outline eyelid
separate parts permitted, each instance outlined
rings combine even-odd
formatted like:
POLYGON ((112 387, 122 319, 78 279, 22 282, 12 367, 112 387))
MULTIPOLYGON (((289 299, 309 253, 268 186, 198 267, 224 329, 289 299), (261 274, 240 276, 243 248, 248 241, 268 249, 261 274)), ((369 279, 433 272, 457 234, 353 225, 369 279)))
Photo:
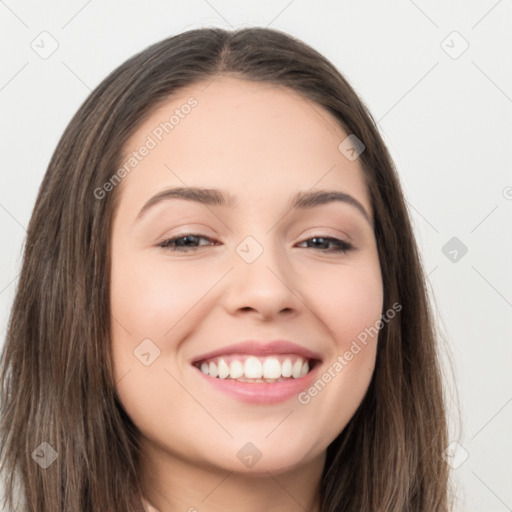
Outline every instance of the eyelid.
POLYGON ((159 242, 173 238, 177 238, 189 235, 202 236, 209 238, 217 237, 216 231, 208 227, 207 225, 199 223, 187 223, 175 228, 177 232, 175 232, 175 229, 170 229, 168 228, 164 231, 160 231, 160 234, 155 239, 159 242))
POLYGON ((310 237, 325 237, 340 238, 348 243, 353 245, 354 243, 353 237, 347 232, 339 229, 328 226, 318 226, 304 231, 299 238, 310 237), (334 230, 335 234, 331 234, 334 230), (312 232, 312 234, 309 233, 312 232))

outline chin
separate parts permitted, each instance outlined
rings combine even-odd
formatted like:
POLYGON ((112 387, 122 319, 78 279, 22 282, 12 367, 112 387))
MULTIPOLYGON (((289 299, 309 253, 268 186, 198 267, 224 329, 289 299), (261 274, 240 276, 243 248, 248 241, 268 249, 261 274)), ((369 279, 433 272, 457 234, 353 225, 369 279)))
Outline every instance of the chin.
POLYGON ((255 476, 268 477, 268 472, 274 475, 291 471, 311 462, 317 457, 321 455, 321 450, 317 453, 312 453, 313 447, 308 447, 306 451, 302 442, 300 446, 291 443, 287 443, 285 439, 280 438, 273 441, 263 439, 261 442, 244 441, 243 443, 235 442, 235 448, 225 448, 230 452, 234 451, 234 457, 222 457, 222 461, 215 461, 215 465, 226 471, 255 476))

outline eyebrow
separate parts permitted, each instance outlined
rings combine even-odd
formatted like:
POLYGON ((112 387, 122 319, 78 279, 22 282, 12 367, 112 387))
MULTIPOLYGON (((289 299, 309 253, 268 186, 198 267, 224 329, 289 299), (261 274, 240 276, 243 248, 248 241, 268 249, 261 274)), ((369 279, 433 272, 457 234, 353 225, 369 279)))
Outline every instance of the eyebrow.
MULTIPOLYGON (((235 196, 225 191, 215 189, 196 187, 177 187, 163 190, 152 197, 146 202, 138 214, 137 219, 141 218, 146 211, 157 204, 163 201, 175 198, 198 202, 199 203, 212 206, 225 206, 233 208, 237 206, 238 202, 235 196)), ((349 194, 340 191, 326 190, 313 190, 309 191, 299 192, 290 200, 290 209, 298 209, 302 210, 309 209, 334 202, 340 202, 348 204, 356 208, 365 218, 373 228, 373 222, 370 216, 362 204, 355 198, 349 194)))

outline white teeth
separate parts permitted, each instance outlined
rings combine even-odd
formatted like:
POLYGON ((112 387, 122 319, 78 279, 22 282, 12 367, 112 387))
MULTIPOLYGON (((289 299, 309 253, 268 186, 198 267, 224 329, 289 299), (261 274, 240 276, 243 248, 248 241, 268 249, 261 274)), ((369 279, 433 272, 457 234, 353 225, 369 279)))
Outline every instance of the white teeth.
POLYGON ((292 370, 292 374, 293 378, 300 378, 301 373, 303 364, 302 360, 300 359, 301 358, 297 359, 293 365, 292 370))
POLYGON ((244 365, 238 360, 233 360, 230 365, 230 376, 232 379, 236 379, 244 375, 244 365))
POLYGON ((278 359, 270 357, 270 358, 265 359, 263 366, 263 377, 266 379, 278 379, 281 375, 281 365, 278 359))
POLYGON ((283 377, 291 377, 292 375, 292 364, 290 359, 286 359, 283 363, 282 366, 281 373, 283 377))
POLYGON ((224 379, 228 377, 230 373, 230 368, 222 358, 221 358, 218 363, 218 369, 219 377, 220 379, 224 379))
POLYGON ((216 364, 212 362, 210 362, 209 365, 209 375, 213 377, 217 377, 218 375, 218 370, 216 364))
POLYGON ((229 365, 226 361, 226 358, 219 358, 214 361, 200 363, 200 369, 203 374, 216 378, 225 379, 237 379, 243 382, 265 382, 269 383, 278 382, 291 378, 297 379, 303 377, 309 372, 310 368, 309 362, 299 356, 292 364, 293 358, 287 358, 281 363, 279 358, 274 356, 264 357, 249 356, 244 360, 244 355, 239 359, 235 359, 230 356, 231 361, 229 365))
POLYGON ((251 356, 246 359, 244 366, 244 372, 245 376, 249 378, 253 378, 257 379, 263 377, 263 368, 261 362, 255 357, 251 356))
POLYGON ((309 365, 307 361, 302 365, 300 376, 301 377, 305 376, 308 373, 309 369, 309 365))

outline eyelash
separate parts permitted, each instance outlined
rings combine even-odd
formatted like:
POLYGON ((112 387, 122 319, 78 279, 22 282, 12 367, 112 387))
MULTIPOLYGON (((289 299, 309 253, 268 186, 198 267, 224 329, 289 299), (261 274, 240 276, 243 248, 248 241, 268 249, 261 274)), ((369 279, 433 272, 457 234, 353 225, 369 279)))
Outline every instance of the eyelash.
MULTIPOLYGON (((210 238, 199 234, 190 233, 164 240, 156 246, 175 252, 196 252, 199 247, 188 247, 190 248, 170 245, 179 240, 181 240, 190 237, 203 238, 201 239, 211 240, 210 238)), ((317 239, 322 239, 335 244, 336 248, 335 250, 322 249, 319 251, 326 253, 347 253, 354 250, 354 246, 348 242, 337 238, 317 235, 303 241, 302 243, 317 239)))

